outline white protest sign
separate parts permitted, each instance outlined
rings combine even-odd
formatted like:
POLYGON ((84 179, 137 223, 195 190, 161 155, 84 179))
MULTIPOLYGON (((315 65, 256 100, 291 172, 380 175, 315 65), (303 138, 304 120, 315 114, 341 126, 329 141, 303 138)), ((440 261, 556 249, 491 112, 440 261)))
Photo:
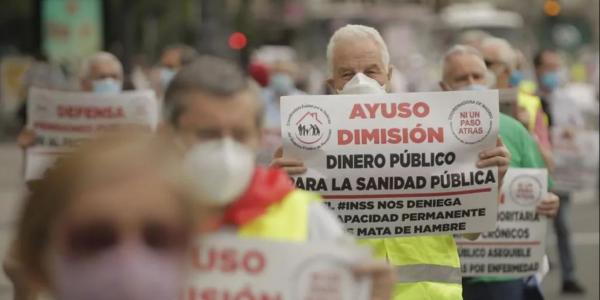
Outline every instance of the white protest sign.
POLYGON ((33 88, 29 91, 28 106, 28 122, 27 127, 35 133, 35 145, 27 149, 26 157, 25 180, 38 179, 48 167, 52 165, 57 157, 68 152, 83 141, 90 138, 99 131, 107 130, 126 125, 136 125, 155 129, 159 120, 158 102, 155 98, 154 92, 149 90, 125 92, 118 94, 99 94, 91 93, 58 91, 33 88))
POLYGON ((191 253, 191 261, 184 291, 184 300, 260 299, 267 300, 328 300, 332 299, 347 300, 369 300, 370 279, 356 279, 351 270, 351 264, 370 257, 370 250, 352 245, 340 245, 311 243, 307 244, 278 242, 254 239, 241 239, 223 234, 216 234, 196 241, 191 253))
POLYGON ((555 165, 555 169, 552 176, 555 181, 554 189, 564 191, 574 191, 586 188, 594 188, 598 186, 597 175, 598 177, 599 153, 599 148, 598 131, 586 130, 579 129, 573 130, 567 130, 564 128, 552 128, 552 152, 555 165))
POLYGON ((480 151, 494 148, 497 141, 499 113, 497 90, 475 92, 471 91, 370 95, 298 96, 283 97, 281 103, 282 132, 284 156, 302 160, 308 169, 306 173, 294 178, 296 187, 322 194, 328 206, 334 210, 349 232, 360 238, 373 238, 414 235, 428 235, 479 232, 494 229, 497 204, 497 168, 478 169, 476 165, 480 151))
POLYGON ((513 276, 524 277, 536 273, 542 265, 542 260, 545 253, 545 240, 547 224, 547 218, 536 214, 536 205, 547 195, 547 169, 532 169, 510 168, 505 176, 498 212, 498 224, 496 230, 482 234, 476 241, 461 239, 457 241, 462 268, 463 276, 482 276, 486 275, 501 276, 513 276))

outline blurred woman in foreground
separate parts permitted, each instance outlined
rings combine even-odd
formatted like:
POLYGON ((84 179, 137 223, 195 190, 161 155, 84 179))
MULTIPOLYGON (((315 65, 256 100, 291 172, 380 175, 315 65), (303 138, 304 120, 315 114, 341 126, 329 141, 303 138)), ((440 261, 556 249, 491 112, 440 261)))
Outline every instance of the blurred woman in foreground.
POLYGON ((182 179, 181 165, 177 154, 168 149, 171 144, 145 134, 113 133, 84 145, 73 154, 58 162, 41 181, 35 184, 26 198, 17 233, 16 260, 29 282, 34 283, 35 290, 43 290, 57 300, 165 300, 178 299, 181 288, 186 247, 194 226, 191 191, 184 183, 190 181, 182 179))

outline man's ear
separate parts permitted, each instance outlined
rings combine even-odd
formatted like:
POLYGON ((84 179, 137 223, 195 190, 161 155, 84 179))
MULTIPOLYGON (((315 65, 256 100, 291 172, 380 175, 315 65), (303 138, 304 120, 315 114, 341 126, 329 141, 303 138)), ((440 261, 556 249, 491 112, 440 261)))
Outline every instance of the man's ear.
POLYGON ((450 89, 448 85, 442 81, 440 81, 439 84, 440 88, 444 91, 449 91, 450 89))

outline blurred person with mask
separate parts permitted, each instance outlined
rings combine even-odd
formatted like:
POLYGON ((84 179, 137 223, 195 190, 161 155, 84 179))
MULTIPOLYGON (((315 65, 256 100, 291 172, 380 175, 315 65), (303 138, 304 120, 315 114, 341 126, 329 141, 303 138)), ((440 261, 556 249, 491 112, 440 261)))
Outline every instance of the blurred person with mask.
POLYGON ((185 178, 180 154, 166 140, 145 133, 124 131, 107 134, 85 143, 71 154, 62 158, 36 183, 25 197, 25 203, 18 224, 15 246, 4 266, 15 287, 15 300, 30 300, 50 297, 55 300, 180 300, 185 271, 186 254, 197 223, 193 208, 198 206, 195 190, 185 178))
MULTIPOLYGON (((187 172, 197 179, 192 183, 204 192, 203 198, 207 199, 216 216, 210 223, 214 231, 231 233, 243 238, 253 238, 303 243, 320 242, 353 243, 351 237, 347 236, 338 220, 320 200, 319 195, 296 189, 286 173, 278 169, 265 168, 255 165, 256 154, 260 146, 262 132, 264 107, 258 86, 234 63, 217 57, 204 56, 180 70, 168 87, 165 97, 165 117, 175 138, 175 143, 186 152, 185 164, 187 172)), ((383 261, 369 261, 356 262, 355 271, 356 276, 368 276, 373 279, 372 300, 389 299, 394 273, 383 261)))
POLYGON ((538 94, 542 100, 544 110, 548 113, 549 117, 550 126, 562 127, 566 129, 575 130, 584 126, 582 113, 578 108, 577 101, 567 95, 562 88, 567 82, 567 77, 562 60, 558 52, 546 49, 539 52, 534 56, 534 64, 538 86, 538 94))
MULTIPOLYGON (((564 84, 563 69, 561 58, 557 52, 552 50, 542 50, 534 56, 534 64, 539 87, 538 93, 541 98, 544 109, 549 115, 549 123, 551 128, 556 127, 562 130, 562 135, 567 138, 574 138, 574 132, 584 128, 584 118, 575 101, 567 94, 560 90, 561 84, 564 84)), ((561 206, 557 217, 554 222, 554 227, 556 234, 560 260, 560 265, 562 280, 562 292, 569 294, 580 294, 584 293, 584 289, 577 280, 575 274, 575 262, 569 225, 570 217, 570 191, 557 190, 556 193, 560 196, 561 206)))
MULTIPOLYGON (((487 71, 486 64, 480 52, 473 47, 461 45, 457 45, 449 49, 444 56, 443 60, 441 88, 445 91, 468 90, 487 90, 486 77, 487 71)), ((463 278, 463 295, 465 300, 526 300, 543 299, 538 283, 532 276, 527 278, 493 277, 481 277, 463 278)), ((516 168, 547 168, 536 143, 523 125, 513 118, 501 112, 500 117, 500 136, 511 153, 510 166, 516 168)), ((553 218, 559 209, 559 198, 554 194, 548 193, 545 199, 541 201, 537 208, 538 214, 553 218)), ((553 184, 549 178, 549 187, 553 184)))
POLYGON ((544 121, 540 125, 545 125, 547 131, 547 119, 541 105, 541 100, 535 94, 537 87, 534 82, 525 78, 525 70, 527 63, 525 56, 519 49, 514 48, 515 54, 515 68, 511 73, 509 83, 511 88, 518 88, 519 94, 517 101, 517 105, 518 105, 515 117, 518 120, 531 132, 536 132, 538 120, 544 121))
POLYGON ((258 155, 258 162, 264 165, 268 165, 274 153, 279 145, 281 145, 281 132, 280 101, 283 96, 303 95, 305 93, 296 87, 296 80, 298 72, 298 68, 296 64, 290 62, 278 61, 273 64, 269 69, 269 83, 262 91, 264 114, 263 137, 263 143, 258 155))
POLYGON ((554 170, 554 164, 551 151, 548 127, 544 124, 545 114, 539 98, 535 96, 521 91, 518 86, 522 74, 517 68, 517 62, 518 58, 517 53, 509 43, 504 39, 493 37, 484 39, 481 43, 480 48, 487 68, 495 80, 490 80, 490 86, 499 90, 516 88, 516 110, 514 114, 523 124, 529 128, 530 120, 534 120, 539 126, 530 128, 531 133, 532 132, 542 154, 546 165, 550 173, 554 170))
POLYGON ((526 63, 526 59, 522 51, 516 48, 513 48, 514 52, 515 64, 515 69, 511 72, 509 80, 509 85, 514 88, 520 88, 522 83, 526 81, 525 74, 526 63))
POLYGON ((29 89, 33 87, 51 89, 67 89, 70 85, 69 81, 66 75, 66 71, 59 65, 50 62, 46 56, 42 53, 38 53, 34 57, 34 61, 30 65, 23 76, 21 89, 19 93, 21 99, 24 99, 17 112, 17 117, 21 123, 21 127, 25 125, 27 121, 27 100, 29 89))
POLYGON ((170 82, 181 68, 189 64, 197 58, 198 52, 193 47, 182 44, 175 44, 167 47, 161 54, 157 71, 154 77, 154 82, 158 83, 155 89, 158 95, 164 96, 165 93, 170 82))
MULTIPOLYGON (((80 73, 79 82, 81 91, 103 94, 116 94, 122 92, 123 80, 123 67, 120 61, 113 54, 106 52, 97 52, 86 60, 83 64, 80 73)), ((22 149, 26 149, 35 143, 35 133, 32 129, 24 128, 19 134, 17 138, 17 143, 22 149)))
MULTIPOLYGON (((359 240, 360 243, 370 245, 378 256, 386 259, 397 271, 399 277, 395 284, 393 296, 394 300, 408 299, 415 300, 424 299, 455 300, 462 299, 462 290, 458 252, 453 235, 439 235, 437 236, 426 236, 368 239, 359 240)), ((346 25, 335 32, 328 43, 327 56, 329 72, 328 86, 337 94, 384 94, 389 92, 390 88, 391 69, 387 47, 382 37, 376 29, 361 25, 346 25)), ((480 153, 480 160, 476 163, 479 168, 499 166, 499 182, 503 178, 511 155, 498 138, 498 146, 480 153)), ((273 166, 282 168, 292 176, 306 172, 303 162, 285 157, 281 147, 279 148, 272 163, 273 166)), ((476 239, 479 234, 467 234, 467 238, 476 239)))
POLYGON ((280 61, 275 63, 270 67, 269 76, 269 84, 264 88, 265 111, 265 119, 266 125, 280 127, 280 98, 284 96, 299 95, 307 94, 296 87, 296 82, 297 66, 290 62, 282 62, 280 61))
POLYGON ((112 93, 114 94, 122 92, 123 80, 123 67, 120 61, 113 54, 106 52, 98 52, 85 61, 83 64, 80 75, 80 86, 82 91, 98 93, 112 93))
POLYGON ((483 56, 487 68, 492 76, 488 83, 492 86, 498 89, 507 89, 512 87, 510 83, 511 81, 511 75, 516 69, 516 53, 507 41, 503 39, 495 37, 489 37, 482 40, 479 48, 483 56))

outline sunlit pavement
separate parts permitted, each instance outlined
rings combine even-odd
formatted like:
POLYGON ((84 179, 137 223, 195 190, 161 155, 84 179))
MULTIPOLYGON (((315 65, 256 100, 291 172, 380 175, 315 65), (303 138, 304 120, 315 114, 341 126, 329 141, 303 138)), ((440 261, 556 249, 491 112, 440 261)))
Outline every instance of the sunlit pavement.
MULTIPOLYGON (((598 230, 599 223, 598 198, 597 194, 588 192, 582 192, 575 195, 572 210, 572 219, 573 241, 575 245, 575 251, 578 270, 578 277, 588 290, 585 295, 568 297, 560 294, 560 273, 558 269, 558 258, 554 238, 551 233, 550 236, 548 252, 554 267, 543 282, 544 292, 547 300, 572 299, 599 299, 599 259, 598 230)), ((0 254, 3 258, 13 234, 15 218, 19 209, 19 196, 21 188, 21 163, 22 159, 20 150, 13 143, 1 143, 0 148, 0 254)), ((0 300, 12 300, 12 289, 3 273, 0 276, 0 300)))

